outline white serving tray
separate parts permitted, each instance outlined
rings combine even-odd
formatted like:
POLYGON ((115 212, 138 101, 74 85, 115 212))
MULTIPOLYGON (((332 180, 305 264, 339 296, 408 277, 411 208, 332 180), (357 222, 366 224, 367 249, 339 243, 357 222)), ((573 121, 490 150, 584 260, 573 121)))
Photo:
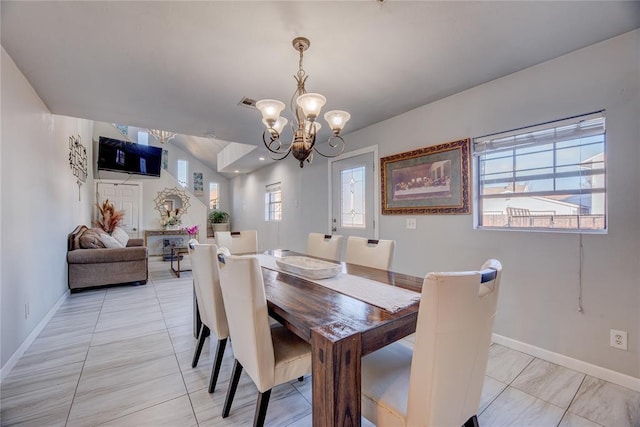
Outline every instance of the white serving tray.
POLYGON ((276 258, 277 265, 282 269, 293 274, 312 279, 324 279, 334 277, 341 271, 342 265, 307 257, 301 256, 289 256, 282 258, 276 258))

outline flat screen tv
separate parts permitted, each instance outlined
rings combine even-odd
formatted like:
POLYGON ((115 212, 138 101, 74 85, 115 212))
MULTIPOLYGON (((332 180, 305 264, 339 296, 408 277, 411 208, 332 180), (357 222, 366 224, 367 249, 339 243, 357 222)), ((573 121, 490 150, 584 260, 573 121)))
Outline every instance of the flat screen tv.
POLYGON ((103 170, 159 177, 161 172, 161 168, 162 148, 150 146, 99 136, 98 164, 98 170, 103 170))

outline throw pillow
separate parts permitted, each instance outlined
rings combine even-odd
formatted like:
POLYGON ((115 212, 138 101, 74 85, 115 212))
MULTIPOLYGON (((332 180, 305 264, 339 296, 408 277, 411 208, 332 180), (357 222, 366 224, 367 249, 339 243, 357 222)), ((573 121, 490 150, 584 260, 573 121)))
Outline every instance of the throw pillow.
POLYGON ((123 248, 124 246, 117 240, 113 237, 105 233, 104 233, 100 235, 101 239, 106 248, 123 248))
POLYGON ((83 249, 106 248, 101 239, 98 231, 94 229, 88 229, 80 236, 79 243, 79 247, 83 249))
POLYGON ((125 230, 120 227, 115 227, 111 235, 114 238, 123 246, 121 247, 126 247, 129 239, 129 237, 125 230))

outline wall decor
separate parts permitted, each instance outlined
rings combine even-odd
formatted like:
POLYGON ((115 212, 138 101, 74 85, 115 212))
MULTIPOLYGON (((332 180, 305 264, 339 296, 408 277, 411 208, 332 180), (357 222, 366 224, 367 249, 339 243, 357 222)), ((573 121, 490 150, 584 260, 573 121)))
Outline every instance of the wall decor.
POLYGON ((80 188, 83 183, 86 182, 88 172, 87 165, 87 152, 86 147, 82 144, 80 135, 76 136, 69 136, 69 162, 73 175, 77 178, 76 182, 78 186, 79 202, 81 195, 80 188))
POLYGON ((163 148, 162 155, 162 169, 167 170, 168 168, 168 150, 164 149, 163 148))
POLYGON ((380 158, 382 203, 382 214, 470 214, 470 138, 413 150, 380 158))
POLYGON ((156 209, 160 213, 161 221, 171 216, 175 217, 179 220, 183 214, 186 214, 190 205, 190 199, 184 190, 176 188, 166 188, 158 193, 154 201, 156 205, 156 209))
POLYGON ((203 187, 203 173, 201 172, 194 172, 193 175, 193 187, 194 195, 197 196, 203 196, 204 192, 203 187))

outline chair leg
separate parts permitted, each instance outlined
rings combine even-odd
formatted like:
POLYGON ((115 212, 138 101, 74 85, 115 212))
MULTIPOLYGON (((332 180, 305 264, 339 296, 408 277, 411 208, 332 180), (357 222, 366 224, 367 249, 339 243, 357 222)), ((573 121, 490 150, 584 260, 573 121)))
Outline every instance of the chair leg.
POLYGON ((232 374, 231 380, 230 380, 223 408, 222 419, 228 417, 231 407, 231 406, 243 368, 241 364, 235 358, 232 374))
POLYGON ((218 342, 211 375, 210 380, 208 391, 210 393, 214 392, 223 358, 225 349, 226 348, 227 338, 218 340, 218 342))
POLYGON ((266 416, 267 408, 270 400, 271 388, 263 393, 259 393, 258 399, 256 405, 256 409, 254 418, 254 422, 253 427, 263 427, 266 416))
POLYGON ((479 425, 476 414, 467 420, 463 426, 464 427, 479 427, 479 425))
POLYGON ((192 364, 192 369, 196 367, 203 347, 205 339, 210 335, 210 331, 208 327, 207 326, 203 324, 200 331, 200 335, 195 352, 193 357, 192 364))

